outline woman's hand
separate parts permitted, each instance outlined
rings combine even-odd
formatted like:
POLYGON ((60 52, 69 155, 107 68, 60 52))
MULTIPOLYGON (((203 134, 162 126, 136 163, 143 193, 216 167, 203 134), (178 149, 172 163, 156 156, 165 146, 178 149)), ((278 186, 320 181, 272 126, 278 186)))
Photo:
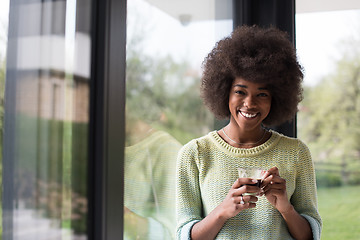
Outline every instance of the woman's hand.
POLYGON ((254 208, 256 206, 257 196, 243 195, 245 193, 259 193, 261 189, 259 187, 246 185, 244 184, 254 184, 258 181, 248 178, 238 178, 235 182, 230 189, 228 193, 223 202, 218 205, 214 210, 201 221, 194 225, 191 231, 191 239, 214 239, 228 219, 235 216, 243 210, 250 208, 254 208))
POLYGON ((286 183, 285 179, 281 178, 277 167, 273 167, 266 172, 263 177, 264 178, 263 182, 261 186, 262 190, 263 190, 261 194, 265 194, 265 195, 268 200, 280 213, 284 219, 288 227, 290 234, 296 239, 313 239, 312 234, 311 228, 308 221, 298 213, 289 201, 287 195, 286 187, 286 183))
POLYGON ((263 181, 261 187, 263 191, 263 193, 271 204, 281 213, 285 213, 291 210, 292 206, 288 199, 287 194, 286 187, 286 183, 285 179, 281 178, 277 167, 273 167, 266 172, 263 177, 263 181))
POLYGON ((261 189, 259 187, 247 185, 245 184, 252 184, 257 183, 257 181, 249 178, 238 178, 232 186, 223 202, 217 207, 217 210, 220 211, 220 216, 226 219, 236 216, 240 211, 250 208, 254 208, 257 204, 255 202, 258 200, 256 196, 246 195, 242 195, 245 193, 259 193, 261 189))

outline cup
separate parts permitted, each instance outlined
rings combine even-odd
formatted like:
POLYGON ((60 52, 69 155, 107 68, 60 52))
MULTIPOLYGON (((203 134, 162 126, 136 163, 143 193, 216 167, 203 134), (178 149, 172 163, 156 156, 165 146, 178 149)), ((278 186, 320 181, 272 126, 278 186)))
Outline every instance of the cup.
MULTIPOLYGON (((251 184, 245 184, 248 185, 260 187, 261 184, 263 179, 262 178, 266 171, 262 169, 258 168, 238 168, 239 179, 240 178, 249 178, 256 179, 257 181, 257 183, 251 184)), ((248 195, 256 195, 256 193, 245 193, 248 195)))

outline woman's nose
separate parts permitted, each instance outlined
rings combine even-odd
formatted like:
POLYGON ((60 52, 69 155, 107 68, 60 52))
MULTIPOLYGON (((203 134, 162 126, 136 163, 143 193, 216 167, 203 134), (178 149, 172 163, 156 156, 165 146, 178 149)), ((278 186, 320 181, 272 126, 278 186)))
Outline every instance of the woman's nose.
POLYGON ((244 104, 247 108, 251 108, 255 106, 256 106, 256 102, 254 98, 254 97, 251 96, 247 96, 244 100, 244 104))

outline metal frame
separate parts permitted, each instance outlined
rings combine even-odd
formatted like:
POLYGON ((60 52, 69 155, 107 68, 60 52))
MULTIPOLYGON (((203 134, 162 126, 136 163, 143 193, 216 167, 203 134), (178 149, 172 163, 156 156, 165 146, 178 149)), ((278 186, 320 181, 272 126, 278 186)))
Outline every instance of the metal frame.
POLYGON ((89 173, 88 177, 89 201, 88 233, 89 239, 122 239, 123 235, 123 187, 124 165, 125 113, 125 79, 126 57, 126 0, 94 0, 92 8, 92 64, 90 102, 89 147, 89 173))
POLYGON ((19 5, 18 1, 10 1, 9 11, 10 10, 9 18, 7 52, 7 62, 5 90, 5 95, 4 110, 7 112, 4 114, 3 135, 3 149, 2 174, 2 183, 3 187, 2 198, 2 238, 5 240, 13 240, 13 214, 15 202, 14 199, 15 192, 14 191, 14 183, 13 179, 14 177, 16 164, 15 157, 15 138, 16 110, 14 106, 16 105, 16 80, 18 72, 16 71, 17 63, 18 27, 19 5))

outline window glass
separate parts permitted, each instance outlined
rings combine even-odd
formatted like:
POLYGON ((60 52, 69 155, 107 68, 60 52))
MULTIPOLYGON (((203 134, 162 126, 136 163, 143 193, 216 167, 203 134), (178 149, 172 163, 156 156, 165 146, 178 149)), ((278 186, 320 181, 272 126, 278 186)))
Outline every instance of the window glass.
POLYGON ((87 142, 89 114, 90 41, 90 11, 91 1, 79 0, 60 0, 48 1, 35 0, 31 1, 11 1, 10 8, 7 67, 6 76, 4 136, 3 181, 4 190, 3 215, 4 239, 86 239, 87 205, 87 142))
MULTIPOLYGON (((3 130, 4 108, 4 93, 5 83, 6 61, 6 54, 7 36, 8 22, 9 0, 4 0, 0 2, 0 176, 2 175, 2 165, 3 157, 2 153, 3 145, 3 130)), ((0 194, 0 239, 2 239, 2 197, 3 195, 1 187, 0 194)), ((0 182, 0 186, 2 186, 2 178, 0 177, 0 182)))
POLYGON ((215 42, 228 35, 232 30, 232 1, 180 1, 128 0, 127 37, 126 114, 125 182, 124 205, 124 239, 169 239, 175 232, 175 164, 178 151, 183 144, 196 137, 202 136, 215 128, 217 123, 209 112, 205 109, 199 96, 200 77, 202 72, 201 65, 204 58, 214 46, 215 42))
POLYGON ((305 78, 304 99, 300 106, 300 111, 298 115, 298 136, 307 143, 311 151, 315 164, 317 178, 319 210, 323 220, 322 239, 358 239, 360 235, 359 218, 360 210, 358 206, 360 189, 360 49, 360 9, 337 11, 297 13, 296 18, 296 42, 299 58, 305 69, 305 78))

